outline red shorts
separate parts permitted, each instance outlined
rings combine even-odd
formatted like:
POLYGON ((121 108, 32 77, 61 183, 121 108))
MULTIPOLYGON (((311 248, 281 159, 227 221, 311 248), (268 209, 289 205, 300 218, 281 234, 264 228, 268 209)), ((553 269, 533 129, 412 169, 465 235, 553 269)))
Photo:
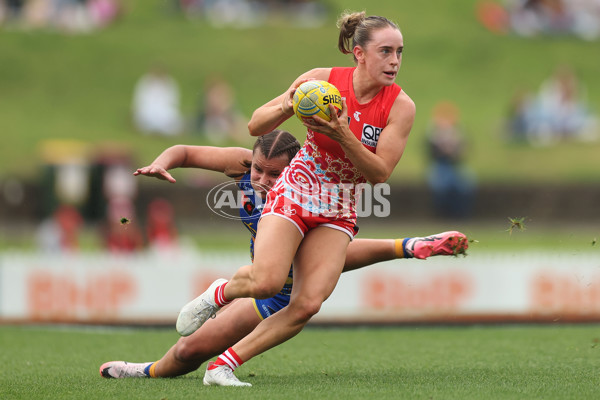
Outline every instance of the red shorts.
POLYGON ((342 219, 336 219, 319 215, 306 210, 299 205, 290 200, 284 196, 273 191, 269 191, 267 195, 266 202, 261 218, 267 215, 275 215, 287 219, 295 225, 303 236, 305 235, 308 230, 321 226, 326 226, 344 232, 353 240, 354 236, 358 233, 358 227, 353 221, 342 219))

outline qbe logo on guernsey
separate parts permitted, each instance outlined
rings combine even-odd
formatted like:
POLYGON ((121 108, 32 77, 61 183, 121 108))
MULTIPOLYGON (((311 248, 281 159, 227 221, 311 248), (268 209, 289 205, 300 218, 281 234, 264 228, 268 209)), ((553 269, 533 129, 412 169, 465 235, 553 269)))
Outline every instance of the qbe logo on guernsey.
POLYGON ((368 124, 364 124, 362 131, 361 142, 365 145, 373 147, 376 147, 378 142, 379 136, 383 128, 376 127, 368 124))

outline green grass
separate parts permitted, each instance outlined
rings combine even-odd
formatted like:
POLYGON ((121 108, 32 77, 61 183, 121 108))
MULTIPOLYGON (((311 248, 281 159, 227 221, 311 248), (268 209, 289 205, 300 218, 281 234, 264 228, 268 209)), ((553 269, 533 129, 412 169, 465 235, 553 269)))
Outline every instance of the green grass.
MULTIPOLYGON (((485 221, 455 221, 441 222, 429 221, 425 222, 403 221, 399 223, 383 223, 370 220, 359 222, 360 230, 357 238, 397 238, 411 236, 422 236, 450 230, 458 230, 466 234, 472 242, 468 254, 505 251, 510 252, 539 251, 549 251, 573 253, 592 251, 600 252, 600 227, 593 223, 586 224, 581 221, 571 224, 563 222, 556 224, 526 220, 524 231, 516 229, 509 233, 510 222, 507 218, 485 221)), ((204 252, 229 252, 233 251, 246 252, 249 247, 249 233, 234 221, 224 224, 218 222, 192 220, 180 227, 180 237, 188 244, 204 252)), ((16 230, 0 229, 0 252, 10 250, 33 251, 36 247, 33 227, 16 230)), ((90 226, 82 232, 80 245, 83 251, 102 250, 101 235, 96 226, 90 226)))
POLYGON ((597 224, 567 223, 553 224, 527 220, 523 231, 514 228, 511 234, 509 230, 511 224, 508 218, 487 221, 483 223, 474 221, 455 221, 444 223, 408 223, 400 225, 375 225, 363 224, 358 237, 371 237, 378 238, 412 236, 423 236, 449 230, 457 230, 465 233, 471 241, 469 254, 492 252, 507 252, 542 251, 575 253, 591 251, 596 251, 600 254, 600 245, 595 242, 600 238, 600 228, 597 224))
POLYGON ((204 387, 201 382, 203 370, 175 379, 104 380, 97 373, 102 362, 117 359, 142 362, 158 359, 178 338, 174 330, 37 327, 0 326, 0 341, 4 344, 0 356, 4 370, 0 377, 0 397, 8 399, 31 399, 50 398, 73 399, 172 399, 195 398, 228 399, 239 397, 246 399, 284 398, 297 399, 363 399, 367 398, 404 399, 589 399, 597 397, 597 376, 599 364, 598 325, 548 325, 544 326, 485 326, 324 329, 308 328, 297 337, 243 365, 237 372, 238 377, 253 384, 253 388, 230 388, 204 387))
MULTIPOLYGON (((137 164, 148 163, 167 146, 177 143, 202 144, 200 137, 189 135, 169 139, 141 136, 131 127, 129 111, 134 82, 153 63, 162 62, 179 81, 182 91, 183 110, 189 117, 193 114, 207 77, 217 73, 228 79, 236 90, 240 106, 247 117, 258 106, 283 91, 298 74, 316 66, 351 65, 351 59, 337 52, 335 18, 344 8, 364 9, 364 0, 328 0, 332 13, 326 26, 309 30, 287 26, 282 22, 258 28, 243 30, 214 28, 202 20, 188 20, 168 12, 164 1, 126 1, 126 13, 119 22, 107 29, 89 35, 69 36, 53 32, 5 30, 0 33, 0 98, 2 145, 0 149, 0 178, 14 176, 25 179, 39 178, 40 145, 45 139, 58 138, 80 140, 92 146, 109 141, 131 150, 137 164)), ((408 148, 392 179, 418 181, 423 179, 426 163, 423 136, 432 107, 441 99, 452 100, 460 107, 470 143, 468 162, 475 170, 482 182, 597 182, 600 178, 597 160, 600 144, 567 143, 546 148, 507 145, 498 130, 513 92, 521 86, 536 89, 558 64, 567 63, 573 66, 587 88, 590 104, 597 113, 600 108, 600 80, 596 79, 600 56, 597 42, 586 42, 570 37, 554 37, 523 39, 513 36, 497 36, 484 30, 474 18, 475 0, 453 2, 434 0, 426 2, 382 0, 368 4, 367 13, 389 16, 400 24, 405 37, 404 61, 398 81, 417 104, 417 117, 408 148)), ((283 126, 303 138, 302 128, 297 121, 290 121, 283 126)))
MULTIPOLYGON (((412 222, 399 224, 392 224, 360 223, 360 230, 357 238, 397 238, 411 236, 424 236, 435 233, 450 230, 458 230, 464 233, 472 240, 468 254, 472 254, 492 252, 507 252, 516 253, 530 251, 539 251, 575 253, 595 251, 600 255, 600 243, 596 243, 600 237, 600 229, 597 225, 567 224, 554 225, 550 224, 538 224, 533 221, 527 223, 525 231, 513 230, 512 235, 508 230, 511 223, 506 219, 479 223, 475 222, 419 223, 412 222)), ((241 229, 237 229, 199 229, 189 232, 189 237, 195 245, 204 251, 246 251, 248 247, 248 234, 241 229)))
MULTIPOLYGON (((471 242, 467 255, 501 252, 517 254, 527 252, 551 252, 573 254, 596 252, 600 257, 600 229, 597 225, 569 224, 558 225, 529 223, 524 231, 514 230, 512 234, 508 231, 511 223, 507 220, 490 221, 484 224, 467 222, 435 223, 405 223, 400 225, 392 224, 360 224, 360 231, 357 238, 377 238, 381 239, 420 236, 425 236, 435 233, 451 230, 458 230, 466 234, 471 242)), ((248 251, 248 234, 240 229, 214 229, 204 230, 198 229, 188 233, 188 237, 201 251, 208 252, 248 251)))

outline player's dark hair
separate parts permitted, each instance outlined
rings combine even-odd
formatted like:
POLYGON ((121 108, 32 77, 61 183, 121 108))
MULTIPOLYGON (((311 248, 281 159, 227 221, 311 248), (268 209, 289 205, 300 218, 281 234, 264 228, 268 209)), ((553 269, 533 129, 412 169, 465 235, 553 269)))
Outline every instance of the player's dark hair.
MULTIPOLYGON (((276 129, 269 133, 261 136, 255 141, 253 148, 253 154, 258 149, 266 159, 276 158, 284 154, 288 156, 288 162, 292 160, 301 147, 300 143, 298 141, 293 135, 286 131, 278 129, 276 129)), ((241 163, 246 170, 250 170, 252 164, 251 160, 243 160, 241 163)), ((229 176, 235 178, 244 174, 239 174, 235 176, 229 176)))
POLYGON ((300 149, 301 145, 293 135, 286 131, 278 129, 276 129, 271 132, 258 138, 253 147, 253 151, 259 148, 266 159, 276 158, 286 153, 290 162, 300 149))
MULTIPOLYGON (((371 35, 373 31, 384 28, 389 27, 400 30, 397 24, 382 16, 366 16, 366 12, 352 12, 346 11, 340 17, 337 22, 337 26, 340 30, 338 45, 339 50, 344 54, 348 54, 352 53, 355 46, 360 46, 365 48, 368 43, 371 39, 371 35)), ((357 61, 355 56, 353 60, 357 61)))

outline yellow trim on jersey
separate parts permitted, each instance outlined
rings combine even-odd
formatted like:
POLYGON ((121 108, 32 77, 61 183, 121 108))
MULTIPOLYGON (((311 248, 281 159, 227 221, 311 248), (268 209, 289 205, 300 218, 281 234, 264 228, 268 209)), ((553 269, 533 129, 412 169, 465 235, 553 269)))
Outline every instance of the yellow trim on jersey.
POLYGON ((265 320, 264 319, 259 310, 256 301, 256 299, 252 299, 252 303, 257 314, 261 320, 265 320))
POLYGON ((242 222, 250 231, 253 236, 256 236, 257 231, 256 229, 252 227, 253 223, 253 222, 248 223, 243 221, 242 222))

